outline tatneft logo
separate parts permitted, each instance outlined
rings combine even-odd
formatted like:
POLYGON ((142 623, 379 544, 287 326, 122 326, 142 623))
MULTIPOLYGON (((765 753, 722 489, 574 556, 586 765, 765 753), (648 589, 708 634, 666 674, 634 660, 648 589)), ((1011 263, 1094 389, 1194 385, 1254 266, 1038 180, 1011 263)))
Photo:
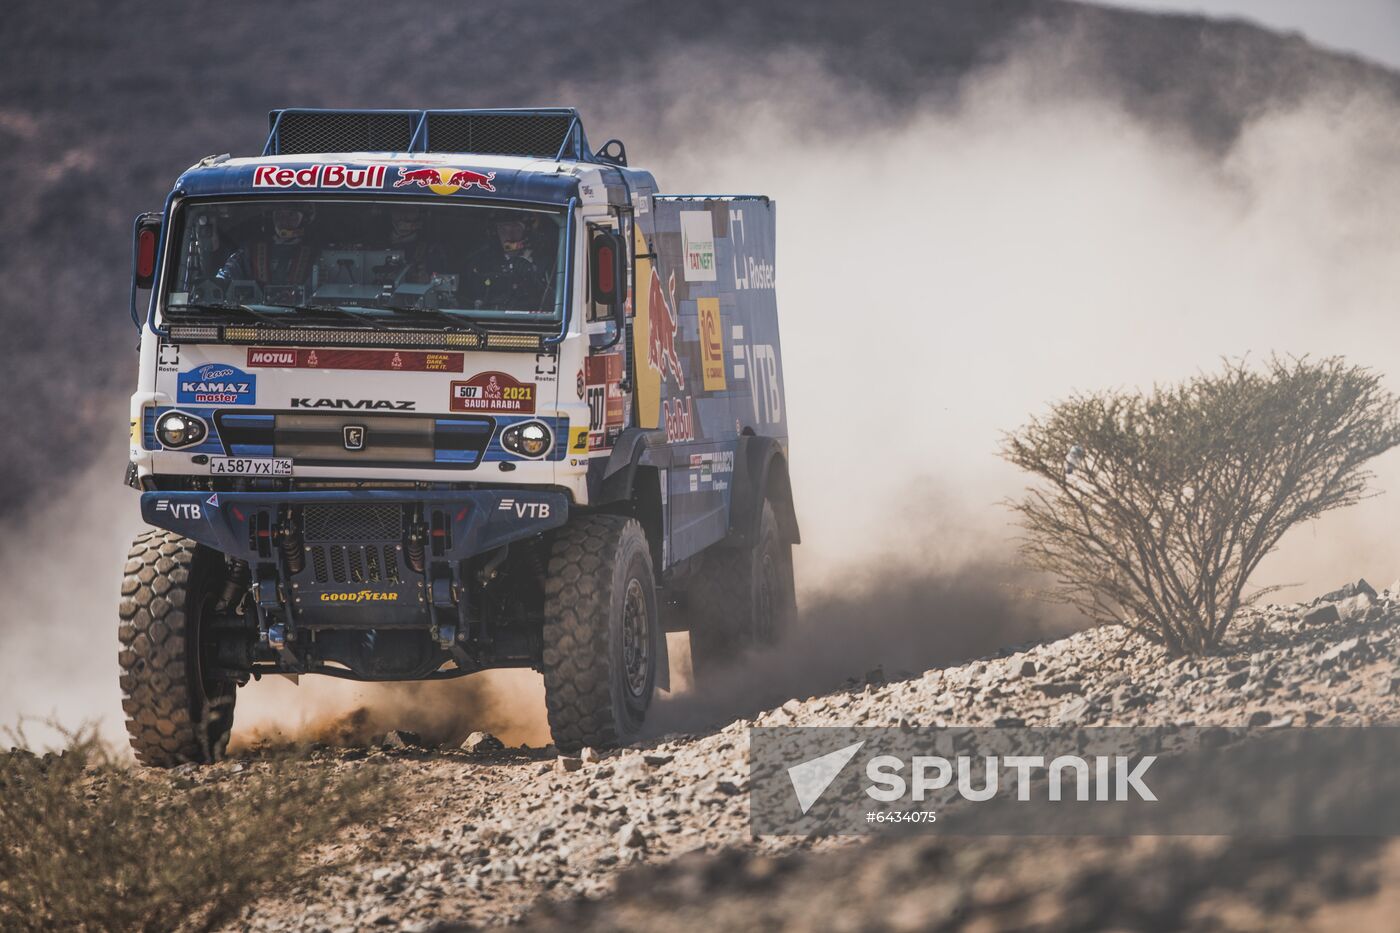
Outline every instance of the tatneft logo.
MULTIPOLYGON (((954 788, 958 797, 976 803, 997 797, 1003 771, 1013 772, 1017 801, 1029 801, 1040 783, 1035 780, 1043 771, 1045 799, 1054 802, 1065 800, 1106 802, 1131 800, 1156 801, 1157 797, 1142 779, 1157 757, 1149 754, 1135 760, 1128 756, 1031 755, 985 756, 915 756, 875 755, 866 762, 864 795, 883 804, 906 800, 923 803, 931 793, 954 788)), ((806 815, 865 744, 864 740, 787 768, 787 773, 802 813, 806 815)))

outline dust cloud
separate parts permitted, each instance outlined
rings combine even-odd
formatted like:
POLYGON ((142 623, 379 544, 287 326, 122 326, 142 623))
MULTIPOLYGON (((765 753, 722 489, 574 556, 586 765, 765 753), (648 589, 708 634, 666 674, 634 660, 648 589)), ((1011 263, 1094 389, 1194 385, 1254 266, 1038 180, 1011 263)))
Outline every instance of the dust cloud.
MULTIPOLYGON (((1400 116, 1395 105, 1340 92, 1257 114, 1225 153, 1209 153, 1131 113, 1061 46, 1033 47, 902 117, 793 54, 740 64, 702 53, 671 55, 665 74, 623 76, 631 96, 576 85, 555 96, 583 103, 587 121, 629 141, 633 163, 651 167, 665 191, 758 191, 777 199, 780 229, 778 270, 793 475, 804 542, 797 552, 803 635, 741 670, 722 709, 686 693, 661 700, 660 722, 682 729, 791 695, 821 692, 882 662, 887 672, 955 661, 1076 624, 1026 597, 1037 582, 1016 570, 1010 515, 997 503, 1021 491, 1023 478, 995 455, 1002 434, 1074 390, 1178 381, 1227 357, 1335 353, 1383 372, 1392 390, 1400 390, 1400 116), (729 84, 716 95, 718 68, 729 84)), ((17 710, 119 722, 114 658, 115 582, 136 504, 95 471, 93 485, 34 518, 31 530, 7 536, 0 722, 17 710)), ((507 672, 418 687, 369 687, 309 678, 298 688, 273 677, 241 691, 237 742, 405 727, 449 738, 476 728, 498 729, 507 740, 542 744, 546 736, 538 674, 507 672)), ((1400 572, 1394 529, 1400 518, 1400 453, 1378 459, 1375 489, 1391 493, 1292 531, 1253 582, 1298 584, 1279 598, 1301 598, 1364 574, 1380 587, 1400 572)))
MULTIPOLYGON (((1341 92, 1257 115, 1222 157, 1128 114, 1109 89, 1078 70, 1073 48, 1051 43, 1029 46, 1008 65, 981 72, 952 100, 932 100, 912 118, 882 125, 880 104, 812 72, 801 58, 780 59, 721 98, 695 93, 704 62, 682 62, 650 93, 672 101, 660 120, 634 129, 636 161, 654 168, 663 190, 762 191, 778 200, 780 309, 794 479, 805 543, 798 549, 800 580, 846 580, 871 556, 892 550, 910 563, 948 572, 970 555, 1008 561, 1013 530, 999 501, 1022 490, 1023 478, 995 455, 1002 434, 1076 390, 1170 383, 1217 366, 1222 357, 1336 353, 1382 372, 1394 392, 1400 382, 1400 107, 1341 92), (673 151, 648 152, 665 139, 684 139, 673 151), (840 131, 849 114, 857 131, 840 131)), ((1388 583, 1400 570, 1392 529, 1400 518, 1400 496, 1392 493, 1293 531, 1254 582, 1300 584, 1297 599, 1363 574, 1388 583)), ((1376 460, 1377 491, 1400 492, 1400 453, 1376 460)), ((639 121, 620 104, 604 123, 639 121)))

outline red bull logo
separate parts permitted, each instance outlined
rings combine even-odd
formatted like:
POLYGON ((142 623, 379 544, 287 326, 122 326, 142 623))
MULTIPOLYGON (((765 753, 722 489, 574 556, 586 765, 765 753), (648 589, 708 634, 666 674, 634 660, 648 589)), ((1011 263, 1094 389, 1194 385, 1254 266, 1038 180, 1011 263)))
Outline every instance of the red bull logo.
POLYGON ((496 192, 493 183, 496 172, 481 173, 472 170, 424 168, 411 169, 402 167, 398 169, 399 177, 392 186, 396 188, 415 186, 427 188, 435 193, 447 195, 474 187, 490 192, 496 192))
POLYGON ((665 378, 667 371, 671 373, 680 389, 685 389, 685 382, 675 344, 675 339, 678 328, 678 320, 675 308, 675 272, 671 273, 668 283, 668 294, 662 291, 660 278, 654 265, 651 271, 650 293, 648 304, 649 340, 648 361, 651 367, 665 378))
POLYGON ((254 171, 253 180, 254 187, 288 188, 293 187, 318 188, 381 188, 385 180, 386 167, 382 165, 354 168, 340 164, 317 164, 298 169, 267 165, 258 166, 254 171))

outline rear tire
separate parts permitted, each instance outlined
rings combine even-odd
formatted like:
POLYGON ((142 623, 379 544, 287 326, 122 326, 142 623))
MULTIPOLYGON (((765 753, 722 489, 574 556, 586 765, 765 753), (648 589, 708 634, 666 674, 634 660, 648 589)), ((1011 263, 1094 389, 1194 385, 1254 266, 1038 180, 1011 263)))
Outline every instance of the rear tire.
POLYGON ((692 669, 697 686, 702 686, 754 648, 773 645, 785 634, 795 614, 795 592, 790 543, 782 540, 772 503, 764 501, 757 543, 741 548, 714 547, 705 553, 705 565, 687 591, 687 616, 689 620, 692 669))
POLYGON ((655 688, 661 636, 651 554, 645 534, 635 519, 599 514, 577 516, 558 533, 553 543, 545 586, 545 618, 543 630, 543 671, 548 717, 554 742, 561 750, 573 751, 585 746, 608 747, 633 741, 641 727, 655 688))
POLYGON ((222 583, 222 565, 218 554, 174 532, 153 529, 137 537, 129 553, 121 588, 119 639, 120 680, 127 728, 136 757, 144 764, 168 768, 185 762, 210 763, 224 756, 232 726, 237 684, 207 674, 206 639, 202 638, 204 618, 222 583))

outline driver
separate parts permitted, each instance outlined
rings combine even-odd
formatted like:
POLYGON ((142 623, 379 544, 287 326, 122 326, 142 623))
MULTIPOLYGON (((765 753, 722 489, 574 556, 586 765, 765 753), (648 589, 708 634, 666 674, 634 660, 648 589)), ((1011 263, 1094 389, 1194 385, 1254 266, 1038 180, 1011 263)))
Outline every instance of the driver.
POLYGON ((441 272, 445 265, 445 259, 442 250, 422 236, 423 216, 421 209, 406 206, 396 206, 390 210, 390 250, 402 252, 407 268, 403 281, 418 284, 428 283, 435 272, 441 272))
POLYGON ((540 311, 546 286, 546 277, 529 241, 525 222, 517 213, 499 215, 495 224, 496 242, 477 251, 469 261, 469 279, 473 286, 474 306, 478 308, 530 311, 540 311))
POLYGON ((225 283, 237 280, 255 279, 261 286, 302 286, 307 282, 313 259, 310 247, 305 243, 307 226, 314 218, 313 210, 305 206, 275 207, 272 213, 272 237, 260 239, 249 246, 234 251, 215 277, 225 283))

